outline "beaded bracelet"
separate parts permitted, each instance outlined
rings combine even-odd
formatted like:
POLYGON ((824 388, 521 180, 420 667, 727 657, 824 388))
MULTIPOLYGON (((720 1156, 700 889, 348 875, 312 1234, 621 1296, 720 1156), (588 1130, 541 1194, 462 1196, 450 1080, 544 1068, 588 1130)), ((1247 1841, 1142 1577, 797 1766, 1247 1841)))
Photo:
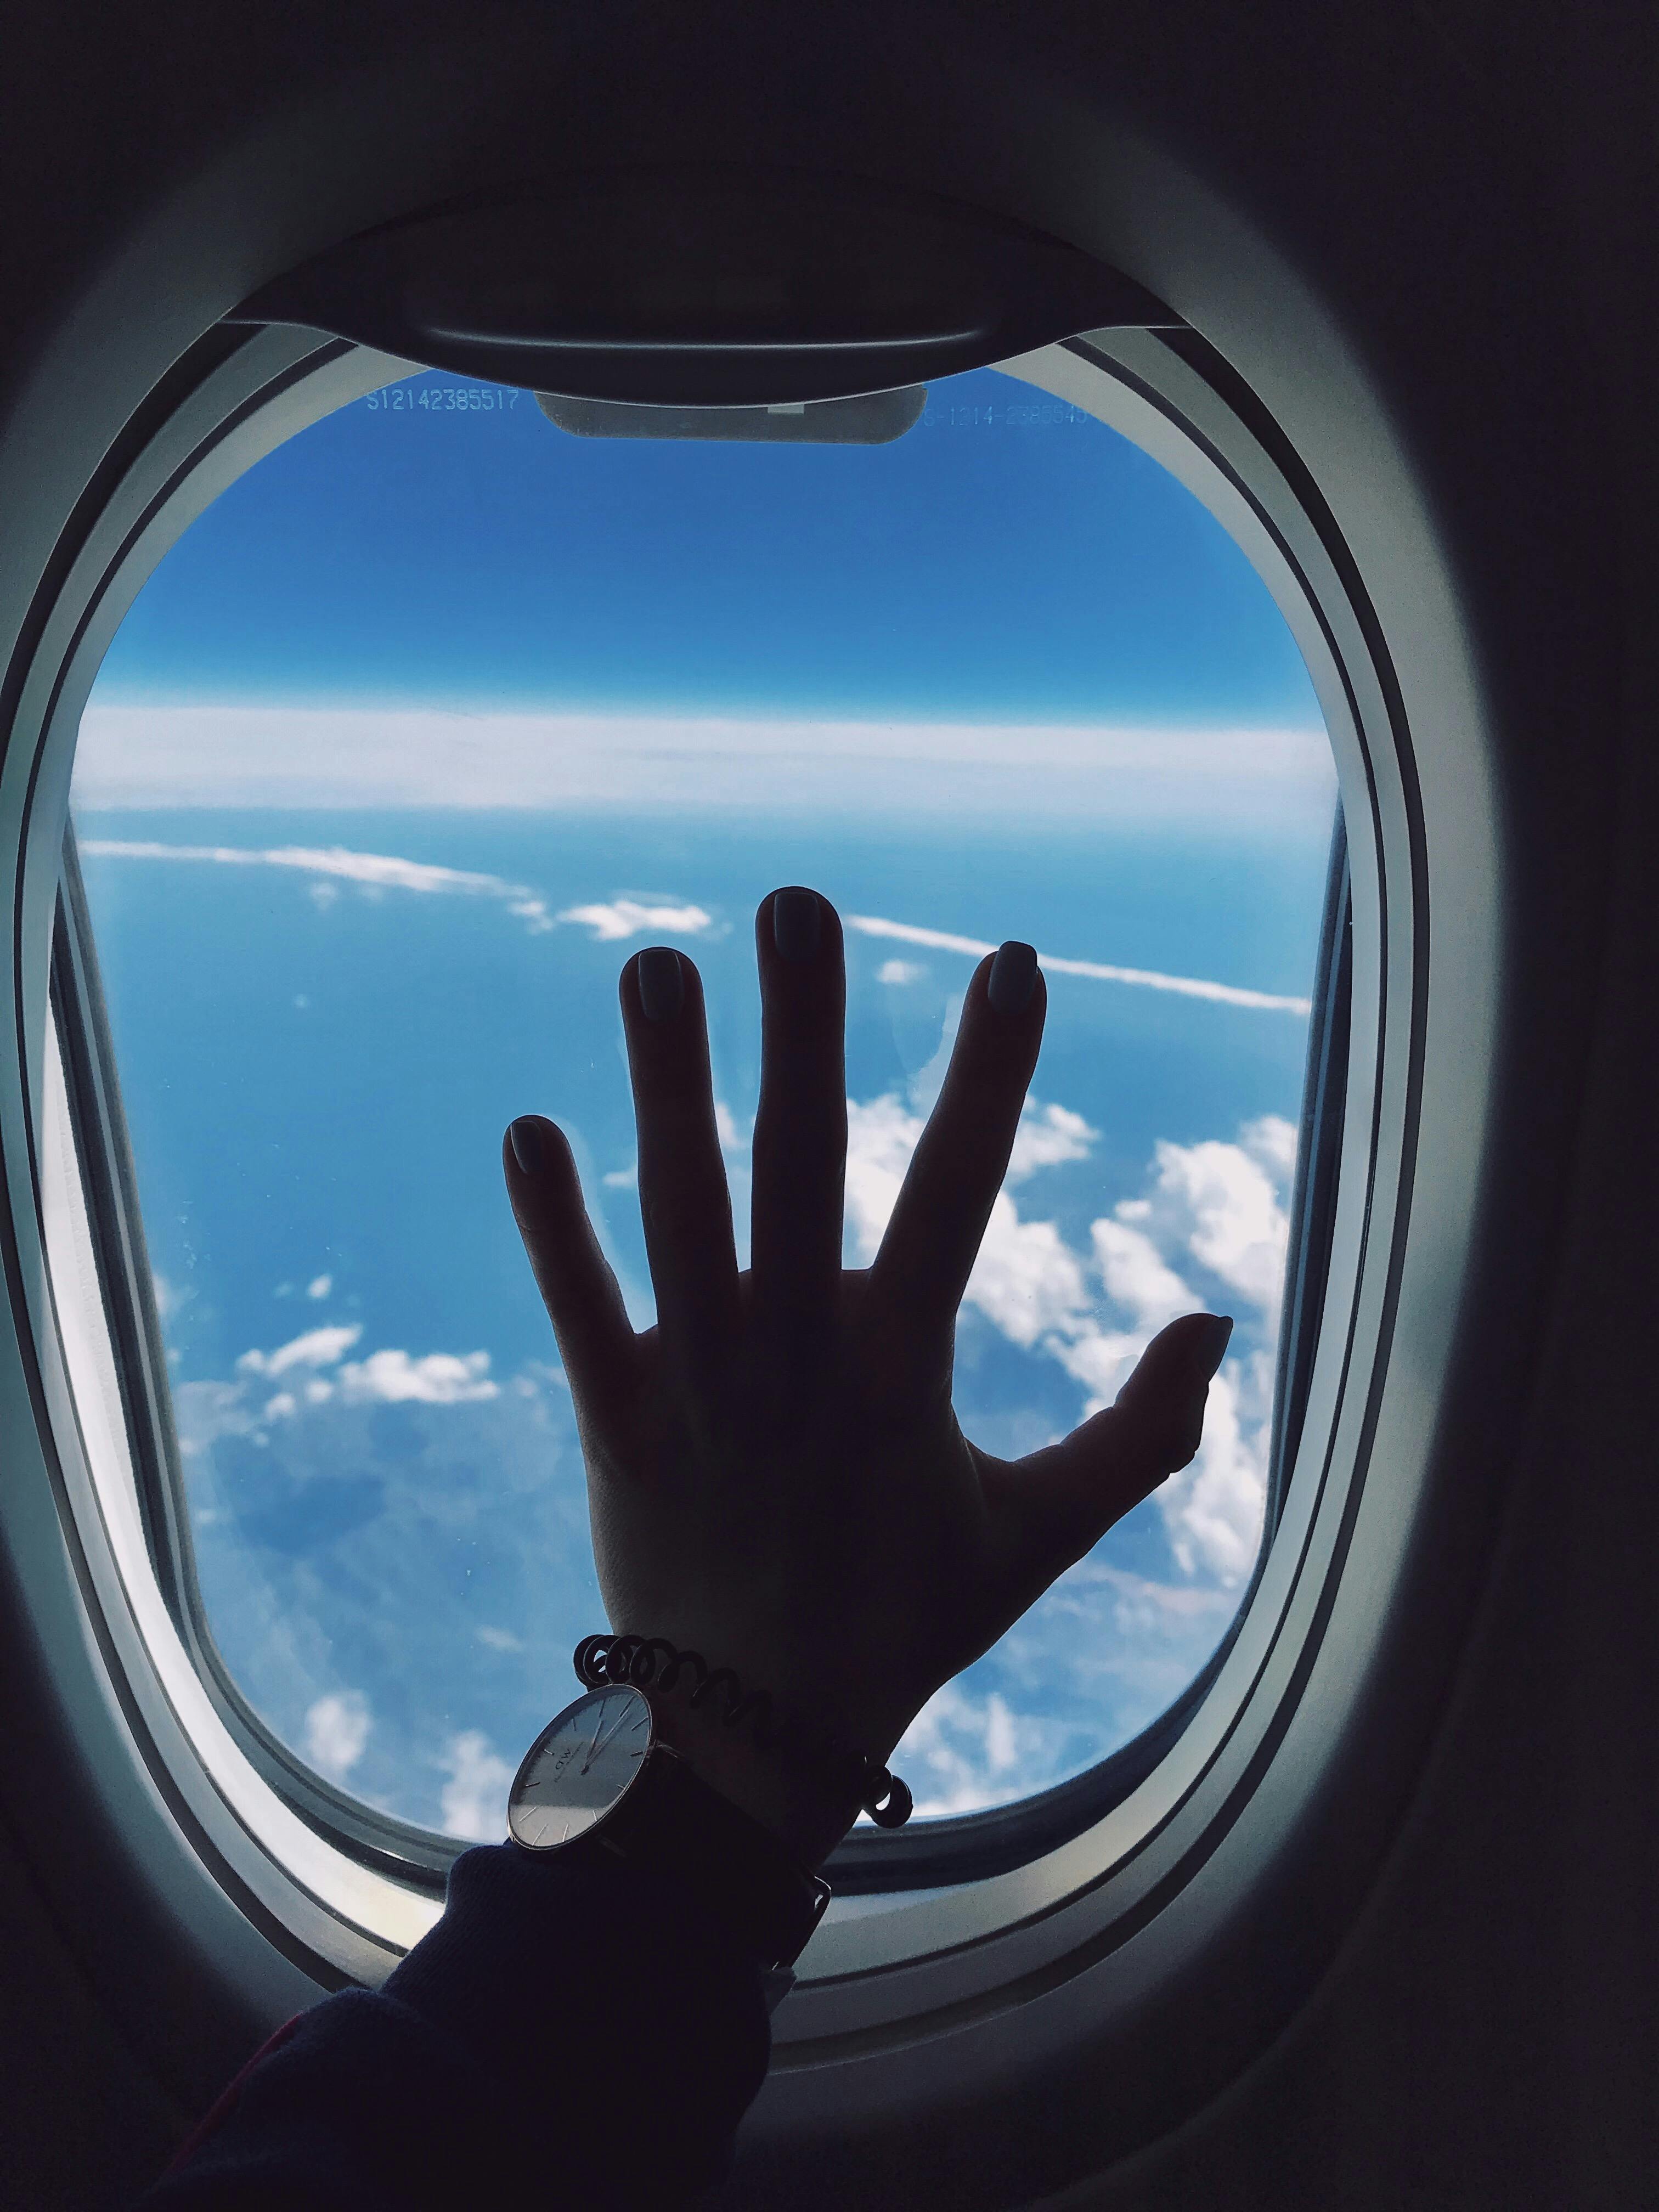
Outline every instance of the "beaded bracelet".
POLYGON ((910 1790, 890 1769, 860 1753, 837 1749, 827 1736, 776 1722, 769 1694, 761 1690, 744 1695, 738 1675, 730 1668, 710 1669, 702 1656, 693 1650, 678 1649, 662 1638, 600 1634, 586 1637, 576 1647, 572 1659, 578 1679, 590 1689, 614 1684, 642 1689, 654 1681, 664 1694, 672 1694, 684 1672, 696 1678, 688 1703, 695 1710, 712 1697, 720 1707, 718 1718, 728 1727, 748 1723, 757 1748, 777 1753, 793 1763, 817 1766, 838 1795, 854 1796, 861 1808, 877 1825, 891 1829, 905 1824, 915 1808, 910 1790))

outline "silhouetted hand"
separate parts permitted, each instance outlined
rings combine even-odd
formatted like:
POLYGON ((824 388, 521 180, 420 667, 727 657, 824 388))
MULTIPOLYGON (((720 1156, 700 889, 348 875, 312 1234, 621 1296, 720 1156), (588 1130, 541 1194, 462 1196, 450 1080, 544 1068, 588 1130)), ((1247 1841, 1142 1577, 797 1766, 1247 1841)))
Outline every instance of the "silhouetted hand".
MULTIPOLYGON (((751 1267, 740 1274, 714 1110, 701 979, 685 955, 653 947, 624 966, 620 988, 638 1127, 639 1188, 659 1323, 636 1335, 587 1218, 569 1146, 552 1122, 532 1116, 514 1122, 503 1151, 510 1198, 561 1348, 585 1453, 599 1578, 612 1628, 687 1644, 872 1757, 884 1759, 932 1692, 977 1656, 1118 1519, 1197 1451, 1208 1382, 1221 1362, 1231 1323, 1200 1314, 1176 1321, 1154 1339, 1115 1402, 1060 1442, 1013 1462, 992 1457, 963 1436, 951 1405, 955 1319, 1012 1145, 1042 1034, 1047 991, 1030 946, 1006 944, 974 973, 944 1088, 915 1151, 878 1256, 869 1269, 842 1270, 845 971, 839 917, 816 892, 790 888, 763 902, 756 925, 763 1017, 761 1093, 753 1141, 751 1267)), ((855 1809, 774 1799, 775 1778, 732 1787, 812 1859, 829 1849, 855 1809)))

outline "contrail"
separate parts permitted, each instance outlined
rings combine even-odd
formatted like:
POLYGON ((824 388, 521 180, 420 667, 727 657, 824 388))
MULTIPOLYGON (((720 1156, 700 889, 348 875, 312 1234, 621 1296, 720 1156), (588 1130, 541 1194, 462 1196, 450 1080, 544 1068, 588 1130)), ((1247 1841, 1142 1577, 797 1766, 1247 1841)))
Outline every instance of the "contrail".
MULTIPOLYGON (((1311 1012, 1311 1000, 1301 997, 1268 994, 1202 979, 1189 978, 1039 953, 1039 963, 1045 971, 1154 989, 1255 1010, 1292 1012, 1307 1018, 1311 1012)), ((863 934, 977 957, 996 951, 993 944, 932 929, 872 916, 848 915, 845 926, 863 934)))
MULTIPOLYGON (((647 903, 623 893, 606 904, 576 907, 550 916, 545 902, 533 890, 489 875, 343 848, 286 848, 262 849, 178 845, 136 841, 88 839, 80 850, 91 856, 278 867, 372 887, 498 897, 538 933, 559 922, 581 924, 602 939, 619 939, 657 928, 695 935, 709 926, 712 917, 699 907, 669 902, 647 903)), ((1305 998, 1263 993, 1213 981, 1040 953, 1046 971, 1143 988, 1255 1010, 1310 1014, 1310 1001, 1305 998)), ((864 935, 976 957, 994 951, 994 944, 919 926, 866 915, 848 915, 845 926, 864 935)))
POLYGON ((267 866, 353 881, 365 885, 405 889, 421 892, 454 892, 502 896, 526 896, 533 895, 495 877, 387 855, 360 853, 340 848, 319 848, 293 847, 262 849, 92 838, 82 842, 81 851, 94 856, 239 866, 267 866))

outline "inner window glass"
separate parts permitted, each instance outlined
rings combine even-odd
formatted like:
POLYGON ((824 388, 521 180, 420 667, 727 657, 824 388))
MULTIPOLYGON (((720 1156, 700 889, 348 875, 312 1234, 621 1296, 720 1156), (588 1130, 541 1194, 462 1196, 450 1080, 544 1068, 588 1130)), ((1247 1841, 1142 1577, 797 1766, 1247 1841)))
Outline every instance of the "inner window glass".
POLYGON ((562 1121, 637 1323, 651 1318, 615 977, 640 944, 672 942, 702 966, 741 1251, 759 1051, 752 909, 776 884, 814 884, 842 912, 849 954, 848 1263, 872 1255, 933 1095, 974 960, 1005 937, 1035 941, 1048 978, 1050 1018, 1033 1097, 959 1325, 956 1401, 970 1437, 1017 1455, 1110 1401, 1151 1332, 1202 1304, 1238 1317, 1200 1454, 922 1712, 895 1759, 927 1817, 1012 1802, 1087 1768, 1138 1733, 1189 1684, 1229 1628, 1260 1547, 1286 1225, 1335 774, 1310 678, 1266 586, 1210 514, 1152 459, 1091 416, 1009 374, 987 370, 936 385, 913 429, 878 446, 581 436, 554 425, 530 394, 426 374, 359 399, 294 437, 228 489, 162 560, 114 640, 82 720, 72 803, 169 1366, 185 1496, 207 1623, 229 1673, 270 1728, 318 1771, 378 1808, 459 1838, 497 1837, 521 1750, 574 1689, 570 1649, 602 1625, 570 1401, 500 1184, 501 1130, 529 1109, 562 1121))

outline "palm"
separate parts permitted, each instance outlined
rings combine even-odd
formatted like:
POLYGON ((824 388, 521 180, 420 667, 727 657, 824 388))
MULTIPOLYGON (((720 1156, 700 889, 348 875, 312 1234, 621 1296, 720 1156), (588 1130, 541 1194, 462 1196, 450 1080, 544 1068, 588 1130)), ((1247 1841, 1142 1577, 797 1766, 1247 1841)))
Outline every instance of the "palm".
POLYGON ((640 1188, 659 1326, 635 1336, 587 1220, 568 1147, 550 1123, 535 1122, 533 1173, 507 1151, 508 1188, 561 1346, 582 1437, 601 1589, 613 1627, 688 1644, 868 1751, 884 1756, 933 1689, 978 1654, 1115 1519, 1197 1449, 1205 1389, 1226 1338, 1208 1316, 1188 1316, 1157 1340, 1115 1406, 1060 1443, 1015 1463, 994 1460, 963 1438, 951 1405, 954 1316, 1006 1164, 1041 1038, 1046 994, 1039 975, 1017 1005, 991 998, 989 959, 972 981, 950 1071, 872 1267, 844 1272, 840 1261, 846 1140, 842 942, 833 909, 793 891, 792 931, 763 902, 757 924, 764 1016, 762 1094, 755 1134, 751 1269, 739 1273, 714 1116, 700 981, 684 957, 654 951, 628 963, 621 985, 640 1137, 640 1188))

